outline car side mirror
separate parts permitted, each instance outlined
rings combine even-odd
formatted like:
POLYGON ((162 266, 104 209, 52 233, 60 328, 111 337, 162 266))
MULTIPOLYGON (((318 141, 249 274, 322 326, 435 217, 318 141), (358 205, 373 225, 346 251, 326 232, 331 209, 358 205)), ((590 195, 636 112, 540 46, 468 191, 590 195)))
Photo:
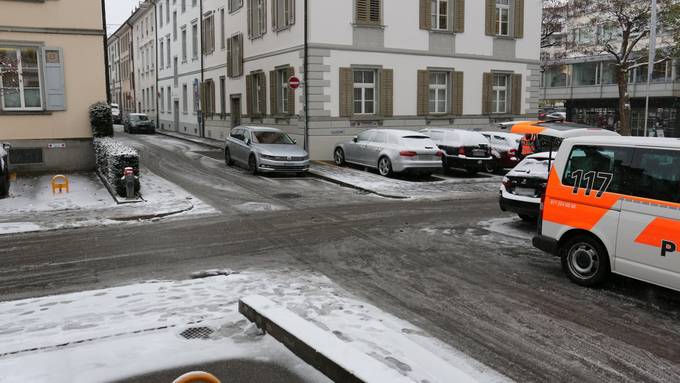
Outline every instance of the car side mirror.
POLYGON ((358 142, 358 137, 356 136, 355 135, 352 139, 353 142, 356 143, 358 142))

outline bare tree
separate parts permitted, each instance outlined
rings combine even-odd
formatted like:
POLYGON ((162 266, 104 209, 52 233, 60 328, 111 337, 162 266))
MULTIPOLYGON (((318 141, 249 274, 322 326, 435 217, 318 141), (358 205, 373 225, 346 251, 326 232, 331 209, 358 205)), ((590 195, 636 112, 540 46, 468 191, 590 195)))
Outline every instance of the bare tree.
MULTIPOLYGON (((625 135, 631 135, 631 126, 630 122, 631 112, 630 96, 628 92, 628 79, 633 69, 646 65, 648 57, 651 8, 651 2, 647 0, 605 0, 601 1, 573 0, 574 9, 580 9, 580 17, 585 18, 590 29, 589 33, 595 36, 595 41, 583 44, 576 41, 570 41, 567 45, 568 51, 589 55, 608 55, 613 60, 616 83, 618 87, 619 95, 618 105, 620 134, 625 135)), ((659 14, 659 23, 665 31, 673 35, 677 32, 678 0, 660 0, 658 8, 659 14)), ((671 59, 676 49, 671 45, 659 45, 656 63, 660 63, 671 59)))
POLYGON ((567 9, 567 3, 563 0, 543 0, 543 8, 541 24, 541 48, 547 48, 559 46, 561 44, 560 40, 555 38, 557 34, 560 34, 563 30, 566 21, 567 9))

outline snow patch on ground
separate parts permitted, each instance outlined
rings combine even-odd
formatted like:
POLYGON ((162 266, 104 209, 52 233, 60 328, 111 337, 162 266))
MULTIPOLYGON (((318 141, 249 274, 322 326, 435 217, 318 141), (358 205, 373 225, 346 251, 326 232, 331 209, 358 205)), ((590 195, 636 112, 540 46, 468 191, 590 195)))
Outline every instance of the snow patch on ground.
POLYGON ((0 235, 5 234, 9 234, 20 233, 25 232, 38 231, 42 230, 42 227, 31 222, 11 222, 9 223, 0 223, 0 235))
POLYGON ((504 217, 502 218, 497 218, 486 221, 480 222, 479 225, 488 231, 510 237, 529 241, 530 244, 536 230, 535 225, 527 223, 518 218, 512 217, 504 217))
POLYGON ((234 208, 242 212, 261 212, 276 211, 287 210, 288 208, 278 205, 267 203, 251 202, 247 202, 237 205, 235 205, 234 208))
MULTIPOLYGON (((324 276, 304 270, 286 269, 269 271, 247 271, 226 276, 178 281, 157 281, 107 289, 5 302, 0 303, 0 370, 9 381, 58 382, 110 380, 199 361, 262 355, 265 359, 278 360, 275 354, 279 349, 270 338, 253 336, 252 325, 238 313, 238 299, 251 294, 262 295, 388 366, 414 381, 447 382, 447 378, 437 375, 410 345, 417 344, 478 381, 500 382, 508 379, 430 336, 420 329, 352 296, 324 276), (209 326, 216 330, 207 340, 182 340, 177 335, 191 326, 209 326)), ((290 368, 300 368, 298 360, 290 368)))

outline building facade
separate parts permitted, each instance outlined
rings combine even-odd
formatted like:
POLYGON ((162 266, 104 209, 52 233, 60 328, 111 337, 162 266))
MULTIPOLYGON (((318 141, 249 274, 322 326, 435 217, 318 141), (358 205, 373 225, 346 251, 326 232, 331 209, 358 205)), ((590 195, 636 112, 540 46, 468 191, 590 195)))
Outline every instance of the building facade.
POLYGON ((112 48, 116 51, 113 60, 109 59, 109 71, 116 76, 114 77, 110 75, 111 93, 111 102, 118 104, 122 114, 125 114, 136 111, 135 82, 134 72, 133 31, 129 18, 107 40, 107 53, 112 48))
POLYGON ((2 1, 0 16, 0 61, 11 64, 5 66, 0 77, 0 141, 9 142, 12 146, 10 153, 12 167, 19 171, 86 170, 94 166, 88 108, 93 103, 106 100, 105 25, 103 14, 103 1, 73 0, 36 2, 20 1, 2 1))
POLYGON ((151 120, 156 121, 156 104, 157 100, 156 91, 156 65, 155 8, 150 0, 146 0, 134 11, 128 22, 132 33, 132 70, 133 74, 132 78, 133 96, 135 101, 134 108, 134 112, 147 114, 151 120))

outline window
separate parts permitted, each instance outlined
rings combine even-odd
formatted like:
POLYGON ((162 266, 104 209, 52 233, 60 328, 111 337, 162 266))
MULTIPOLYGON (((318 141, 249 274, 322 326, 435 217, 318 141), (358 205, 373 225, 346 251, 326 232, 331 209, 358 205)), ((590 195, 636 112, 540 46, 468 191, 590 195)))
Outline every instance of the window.
POLYGON ((207 116, 212 116, 215 111, 215 87, 213 79, 207 79, 204 84, 204 89, 205 93, 204 98, 205 105, 203 105, 203 110, 207 116))
POLYGON ((509 76, 506 74, 497 74, 493 74, 492 99, 492 113, 506 113, 507 109, 508 78, 509 76))
POLYGON ((431 0, 432 19, 431 22, 432 29, 441 30, 446 30, 450 29, 449 20, 449 0, 431 0))
MULTIPOLYGON (((166 21, 169 25, 170 21, 170 5, 169 0, 166 0, 166 21)), ((161 16, 162 18, 162 15, 161 16)))
POLYGON ((495 31, 496 35, 505 36, 509 36, 510 32, 510 0, 496 0, 496 20, 495 25, 496 29, 495 31))
MULTIPOLYGON (((39 53, 38 48, 33 48, 29 47, 19 48, 0 47, 0 97, 2 100, 2 109, 9 110, 42 110, 42 97, 40 76, 39 53)), ((50 58, 48 55, 46 62, 50 63, 50 58)), ((60 57, 57 57, 57 63, 60 62, 60 57)))
POLYGON ((209 16, 204 18, 202 27, 203 29, 202 54, 209 54, 213 52, 215 48, 215 38, 214 15, 212 14, 209 16))
POLYGON ((272 0, 272 16, 274 19, 274 30, 278 31, 283 30, 289 28, 293 24, 295 20, 294 13, 294 0, 272 0))
POLYGON ((225 48, 225 13, 224 8, 220 9, 220 49, 224 50, 225 48))
POLYGON ((602 73, 600 81, 601 84, 616 84, 616 74, 618 69, 616 64, 612 62, 602 62, 602 73))
POLYGON ((632 194, 638 197, 647 198, 671 202, 680 203, 680 156, 680 151, 674 150, 636 149, 630 176, 636 182, 631 182, 632 194))
POLYGON ((192 0, 192 7, 196 7, 197 5, 197 0, 192 0))
POLYGON ((228 0, 228 10, 229 12, 233 12, 241 8, 243 4, 243 0, 228 0))
POLYGON ((220 113, 223 117, 226 113, 226 80, 224 76, 221 76, 219 80, 220 80, 220 113))
POLYGON ((242 63, 243 59, 242 54, 242 50, 243 34, 238 34, 229 38, 227 42, 227 75, 231 78, 237 77, 242 75, 243 73, 242 63))
POLYGON ((172 113, 172 98, 171 87, 168 86, 167 89, 167 111, 168 113, 172 113))
POLYGON ((361 25, 380 25, 382 21, 382 0, 355 0, 355 23, 361 25))
POLYGON ((248 0, 248 24, 249 36, 251 39, 260 37, 266 33, 266 0, 248 0))
POLYGON ((376 91, 376 70, 356 70, 353 72, 354 80, 354 95, 353 99, 354 103, 354 114, 375 114, 375 109, 376 99, 375 95, 376 91))
POLYGON ((253 110, 255 115, 262 115, 266 114, 266 110, 263 110, 262 106, 266 104, 264 98, 266 94, 265 85, 265 77, 264 73, 257 73, 252 76, 253 96, 253 110))
POLYGON ((182 110, 183 114, 187 114, 188 110, 188 88, 186 84, 182 84, 182 110))
POLYGON ((166 52, 167 54, 167 68, 170 68, 171 64, 171 47, 170 36, 167 36, 166 42, 167 42, 166 52))
POLYGON ((559 65, 547 67, 544 73, 544 82, 545 86, 550 88, 555 87, 564 87, 568 86, 568 80, 569 76, 570 66, 566 65, 559 65))
POLYGON ((161 113, 164 113, 165 111, 165 105, 164 103, 165 99, 165 95, 164 88, 161 88, 160 91, 160 99, 159 108, 161 113))
POLYGON ((430 72, 429 77, 429 113, 434 114, 442 114, 447 113, 448 110, 447 105, 449 104, 448 100, 449 86, 449 73, 445 72, 430 72))
POLYGON ((629 167, 634 149, 627 148, 611 147, 589 146, 574 146, 571 153, 563 175, 563 184, 569 186, 575 186, 578 184, 580 188, 599 191, 602 190, 617 193, 625 193, 630 175, 629 167))
POLYGON ((173 41, 176 41, 177 39, 177 12, 175 11, 173 11, 173 32, 172 30, 173 37, 173 41))
POLYGON ((186 0, 181 0, 181 11, 183 14, 186 10, 186 0))
POLYGON ((192 59, 195 59, 194 60, 198 58, 198 27, 196 23, 192 23, 192 59))
POLYGON ((198 84, 198 79, 194 79, 193 88, 193 96, 194 94, 193 103, 193 113, 196 114, 198 110, 199 104, 198 106, 199 102, 198 97, 195 96, 199 93, 198 84))
POLYGON ((595 62, 587 62, 581 63, 573 64, 572 69, 573 85, 580 86, 595 85, 599 82, 597 80, 599 69, 599 63, 595 62))
POLYGON ((160 18, 159 16, 160 27, 163 27, 164 23, 163 22, 163 4, 159 4, 159 12, 160 18))
POLYGON ((174 73, 173 71, 174 81, 174 87, 178 87, 178 59, 176 55, 173 59, 174 69, 173 67, 174 73))
POLYGON ((187 62, 187 32, 185 27, 183 27, 181 33, 181 39, 182 61, 183 63, 187 62))
POLYGON ((288 68, 284 68, 276 70, 277 92, 277 112, 281 114, 289 114, 288 105, 289 98, 288 77, 288 68))

